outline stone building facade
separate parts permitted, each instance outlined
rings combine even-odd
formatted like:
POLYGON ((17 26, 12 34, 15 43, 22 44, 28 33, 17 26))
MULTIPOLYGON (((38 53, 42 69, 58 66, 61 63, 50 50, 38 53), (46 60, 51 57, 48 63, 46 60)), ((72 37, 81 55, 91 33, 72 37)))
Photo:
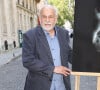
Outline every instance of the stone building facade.
POLYGON ((38 3, 42 4, 40 3, 48 0, 1 0, 0 5, 0 13, 1 11, 0 16, 0 53, 6 50, 8 50, 21 46, 22 40, 22 33, 23 33, 30 29, 31 28, 35 27, 38 23, 37 17, 38 5, 37 5, 38 3))
POLYGON ((14 0, 1 0, 0 5, 0 13, 1 11, 0 16, 0 52, 10 49, 16 47, 17 43, 18 43, 17 36, 17 32, 16 27, 17 29, 16 21, 17 23, 16 19, 17 21, 16 16, 16 1, 14 0))
POLYGON ((35 4, 37 4, 35 0, 17 0, 17 5, 16 3, 17 9, 17 17, 18 25, 17 29, 19 30, 23 30, 23 32, 27 31, 28 29, 33 27, 37 25, 37 21, 36 23, 37 19, 37 5, 35 4))

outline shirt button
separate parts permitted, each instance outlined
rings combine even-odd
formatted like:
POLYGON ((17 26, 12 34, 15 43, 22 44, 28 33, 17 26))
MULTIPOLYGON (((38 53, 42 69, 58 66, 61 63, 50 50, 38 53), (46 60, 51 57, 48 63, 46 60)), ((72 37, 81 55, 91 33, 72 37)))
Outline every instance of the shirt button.
POLYGON ((52 50, 54 50, 53 48, 52 50))
POLYGON ((57 81, 55 79, 52 81, 57 81))
POLYGON ((54 61, 56 60, 54 59, 53 59, 54 61))
POLYGON ((50 39, 53 40, 53 38, 50 39))

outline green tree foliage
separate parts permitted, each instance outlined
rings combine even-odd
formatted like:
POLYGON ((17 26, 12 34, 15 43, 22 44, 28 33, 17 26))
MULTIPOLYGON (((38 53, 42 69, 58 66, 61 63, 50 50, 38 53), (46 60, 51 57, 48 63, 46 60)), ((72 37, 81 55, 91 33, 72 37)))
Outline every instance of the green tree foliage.
POLYGON ((67 21, 68 20, 71 24, 73 28, 74 16, 74 0, 48 0, 49 3, 57 7, 58 11, 59 11, 58 14, 58 20, 57 24, 61 26, 64 25, 65 21, 67 21))

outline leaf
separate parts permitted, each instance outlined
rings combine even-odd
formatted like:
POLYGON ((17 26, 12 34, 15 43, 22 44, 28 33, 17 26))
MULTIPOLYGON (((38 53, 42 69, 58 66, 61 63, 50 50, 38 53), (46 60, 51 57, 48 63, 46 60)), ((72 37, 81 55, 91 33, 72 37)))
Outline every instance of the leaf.
POLYGON ((57 25, 61 25, 60 26, 64 25, 64 23, 68 20, 71 24, 73 28, 74 18, 74 8, 75 4, 74 6, 74 0, 48 0, 49 3, 57 7, 58 11, 59 11, 58 16, 58 20, 57 25))

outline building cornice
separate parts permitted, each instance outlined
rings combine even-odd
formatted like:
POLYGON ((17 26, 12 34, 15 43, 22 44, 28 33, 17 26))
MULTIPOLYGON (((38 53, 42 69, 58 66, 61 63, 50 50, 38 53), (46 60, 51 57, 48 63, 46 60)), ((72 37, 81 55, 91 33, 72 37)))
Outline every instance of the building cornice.
POLYGON ((37 3, 38 3, 42 0, 35 0, 36 2, 37 3))
POLYGON ((16 4, 17 7, 22 9, 23 10, 28 12, 29 13, 34 14, 36 12, 31 10, 30 10, 22 6, 23 5, 16 4))

